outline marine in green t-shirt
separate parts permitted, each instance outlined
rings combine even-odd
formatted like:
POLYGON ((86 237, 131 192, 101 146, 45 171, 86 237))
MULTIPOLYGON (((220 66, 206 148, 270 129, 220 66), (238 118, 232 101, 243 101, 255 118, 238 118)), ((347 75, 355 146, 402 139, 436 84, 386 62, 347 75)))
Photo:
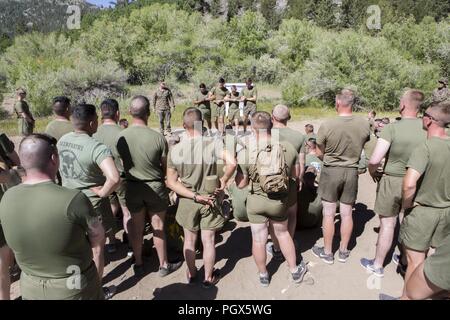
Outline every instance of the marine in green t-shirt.
POLYGON ((253 83, 252 79, 248 78, 247 80, 246 78, 246 86, 241 92, 241 99, 244 103, 244 113, 243 117, 244 125, 244 132, 246 132, 249 118, 255 113, 257 112, 257 105, 258 93, 256 88, 253 83))
POLYGON ((66 135, 61 138, 58 143, 58 148, 61 166, 60 171, 62 179, 62 185, 68 188, 82 190, 89 198, 99 198, 90 188, 101 186, 105 183, 106 179, 100 167, 101 163, 106 159, 112 157, 112 152, 107 146, 99 142, 85 133, 72 132, 66 135))
POLYGON ((213 103, 211 107, 211 111, 212 119, 216 125, 216 129, 223 132, 223 119, 225 116, 225 98, 230 92, 225 86, 225 80, 220 78, 219 84, 211 90, 209 97, 213 103))
MULTIPOLYGON (((214 271, 215 257, 214 238, 217 230, 223 227, 225 219, 222 215, 222 203, 225 187, 235 171, 235 163, 234 156, 229 155, 225 150, 222 139, 206 138, 202 137, 202 133, 195 124, 201 119, 201 114, 197 108, 188 108, 183 115, 183 125, 186 130, 186 136, 170 150, 167 165, 167 186, 178 194, 179 202, 176 217, 177 222, 183 227, 186 237, 184 247, 186 252, 195 252, 195 241, 189 241, 196 237, 200 230, 204 247, 209 249, 205 250, 204 260, 205 278, 203 282, 203 287, 210 288, 219 281, 219 275, 214 271), (225 160, 226 168, 223 178, 219 179, 217 171, 217 163, 219 159, 225 160), (207 246, 209 242, 213 246, 207 246)), ((195 255, 185 254, 185 260, 188 268, 187 272, 188 282, 192 283, 197 275, 197 270, 195 266, 195 255)))
MULTIPOLYGON (((284 158, 283 170, 287 171, 288 178, 297 177, 299 172, 298 153, 290 143, 273 139, 271 133, 273 116, 266 112, 256 112, 252 118, 252 131, 255 137, 254 142, 249 144, 246 148, 246 152, 239 152, 238 169, 236 176, 236 184, 239 189, 250 188, 246 203, 248 219, 252 228, 253 247, 252 252, 258 268, 260 285, 267 287, 270 283, 270 277, 265 263, 266 259, 266 246, 269 224, 273 225, 280 240, 282 236, 284 240, 279 242, 280 248, 287 262, 293 281, 298 283, 302 281, 307 269, 304 263, 297 265, 295 247, 288 226, 289 192, 292 187, 291 183, 287 182, 287 193, 270 193, 263 190, 261 182, 266 180, 268 176, 280 178, 284 174, 279 169, 279 161, 284 158)), ((268 190, 276 191, 270 188, 268 190)))
POLYGON ((386 125, 381 133, 380 138, 386 141, 391 145, 386 156, 386 160, 385 164, 384 173, 391 176, 403 177, 406 172, 406 165, 414 149, 426 140, 426 132, 422 127, 422 120, 415 118, 402 118, 402 120, 386 125))
POLYGON ((370 129, 369 124, 364 118, 353 116, 341 116, 324 122, 319 129, 317 136, 317 144, 324 146, 324 166, 350 168, 358 168, 358 163, 360 159, 362 151, 366 143, 370 138, 370 129))
POLYGON ((305 135, 301 134, 299 131, 292 129, 288 127, 283 127, 285 128, 275 128, 272 130, 278 130, 279 134, 280 141, 286 141, 290 143, 299 154, 301 153, 305 153, 306 152, 305 147, 306 139, 305 135))
POLYGON ((73 128, 72 123, 68 120, 52 120, 47 126, 45 130, 45 133, 53 137, 59 141, 59 139, 63 136, 68 133, 73 132, 73 128))
POLYGON ((95 106, 91 105, 79 105, 74 108, 72 119, 75 131, 64 136, 58 141, 57 146, 59 153, 60 163, 60 167, 59 171, 62 179, 62 186, 72 189, 78 189, 88 196, 99 215, 101 215, 105 230, 109 234, 110 240, 115 231, 115 222, 108 199, 109 195, 116 189, 120 181, 120 175, 115 165, 111 150, 105 145, 97 141, 91 136, 96 132, 98 119, 95 106), (101 167, 106 165, 107 169, 105 172, 101 167))
POLYGON ((99 275, 103 268, 102 253, 104 238, 103 229, 98 216, 88 198, 81 192, 56 185, 53 180, 58 169, 57 153, 53 142, 47 136, 31 135, 22 142, 19 150, 23 167, 28 172, 25 182, 8 190, 0 203, 0 222, 7 242, 14 254, 21 271, 21 294, 24 299, 100 299, 104 298, 101 288, 99 275), (42 158, 49 159, 47 163, 42 163, 42 158), (78 275, 79 279, 73 278, 78 275))
MULTIPOLYGON (((258 181, 249 181, 251 191, 247 199, 247 208, 249 219, 251 223, 265 223, 269 218, 283 221, 287 219, 287 210, 288 208, 287 197, 279 200, 275 199, 269 199, 268 195, 262 190, 258 181)), ((251 159, 257 154, 259 150, 263 150, 268 144, 260 142, 258 146, 253 144, 247 148, 247 152, 241 152, 238 161, 238 171, 243 175, 248 177, 252 161, 251 159)), ((295 178, 293 172, 296 165, 298 165, 298 153, 290 143, 283 141, 278 142, 284 149, 284 154, 286 163, 288 167, 287 169, 291 178, 295 178)))
POLYGON ((25 100, 27 95, 26 91, 22 89, 18 89, 16 93, 17 101, 14 106, 14 110, 18 118, 18 129, 19 135, 23 136, 27 136, 33 133, 34 128, 35 124, 35 121, 31 112, 28 104, 25 100))
POLYGON ((239 102, 240 104, 239 93, 235 85, 233 85, 231 89, 231 92, 227 95, 226 99, 229 103, 228 114, 228 119, 229 123, 233 126, 236 134, 237 135, 239 131, 240 113, 239 102))
POLYGON ((211 120, 211 102, 209 99, 209 93, 204 83, 201 83, 199 89, 200 89, 196 94, 194 98, 194 105, 202 112, 203 125, 205 120, 206 121, 208 126, 209 131, 212 127, 211 120))
POLYGON ((120 132, 121 134, 122 128, 118 124, 114 123, 106 123, 104 122, 98 129, 96 133, 93 136, 94 139, 100 142, 108 147, 111 151, 115 161, 116 167, 118 168, 119 172, 123 172, 123 166, 118 153, 117 148, 117 142, 120 132))
POLYGON ((450 208, 450 180, 443 177, 450 177, 450 139, 446 138, 442 138, 432 137, 417 147, 411 155, 407 167, 413 169, 419 173, 422 177, 415 196, 415 201, 423 206, 437 208, 450 208))
POLYGON ((70 120, 71 108, 71 102, 69 98, 61 96, 54 98, 52 109, 55 116, 55 119, 50 122, 45 129, 45 133, 53 137, 58 140, 63 136, 68 133, 73 132, 74 130, 73 126, 70 120))
POLYGON ((370 138, 370 126, 368 120, 353 115, 353 108, 355 101, 355 93, 348 89, 343 89, 336 97, 336 109, 339 117, 325 121, 318 130, 317 138, 318 154, 323 161, 318 192, 323 202, 328 204, 324 209, 323 229, 324 241, 324 247, 314 246, 312 250, 313 254, 327 264, 334 264, 334 255, 332 251, 332 243, 335 230, 331 228, 336 212, 336 203, 340 202, 340 215, 348 218, 342 220, 341 233, 341 241, 339 251, 339 261, 345 263, 349 257, 348 243, 353 231, 352 208, 357 199, 358 187, 358 168, 364 146, 370 138))
POLYGON ((165 276, 179 268, 182 264, 174 264, 168 263, 166 247, 166 238, 164 228, 165 216, 169 203, 168 193, 165 183, 165 171, 168 148, 168 144, 164 136, 148 127, 148 121, 150 114, 150 102, 145 96, 137 96, 132 99, 130 107, 130 113, 133 118, 131 126, 121 132, 118 137, 117 144, 117 150, 122 160, 124 168, 126 184, 126 191, 125 195, 126 205, 130 212, 133 226, 129 231, 131 243, 134 252, 135 262, 133 268, 136 276, 141 277, 144 273, 144 268, 142 256, 142 244, 146 216, 152 223, 154 235, 158 238, 155 243, 160 265, 159 276, 165 276))
POLYGON ((408 168, 403 182, 402 203, 405 213, 400 230, 400 240, 404 247, 412 265, 419 265, 424 261, 426 254, 430 247, 440 247, 450 233, 450 182, 448 178, 450 174, 450 139, 445 132, 445 127, 450 121, 450 102, 442 102, 437 104, 431 104, 424 113, 422 120, 423 127, 427 132, 428 139, 413 151, 406 167, 408 168), (417 252, 421 252, 420 256, 417 252))

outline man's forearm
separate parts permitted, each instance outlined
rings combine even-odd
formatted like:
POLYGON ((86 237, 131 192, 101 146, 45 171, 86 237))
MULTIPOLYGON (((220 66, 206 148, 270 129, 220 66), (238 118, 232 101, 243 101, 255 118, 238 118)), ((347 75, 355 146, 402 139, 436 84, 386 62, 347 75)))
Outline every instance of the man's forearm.
POLYGON ((235 171, 236 167, 236 165, 229 164, 225 166, 225 172, 222 179, 226 185, 232 177, 235 171))
POLYGON ((416 187, 414 186, 404 186, 403 188, 403 192, 402 199, 403 197, 402 206, 405 210, 406 209, 413 207, 414 203, 414 196, 416 192, 416 187))
POLYGON ((195 196, 195 193, 184 186, 181 182, 177 181, 175 182, 167 182, 167 187, 181 197, 191 199, 195 196))
POLYGON ((117 188, 119 186, 120 182, 121 181, 114 181, 110 179, 107 179, 105 183, 99 192, 99 196, 102 198, 105 198, 112 194, 117 188))

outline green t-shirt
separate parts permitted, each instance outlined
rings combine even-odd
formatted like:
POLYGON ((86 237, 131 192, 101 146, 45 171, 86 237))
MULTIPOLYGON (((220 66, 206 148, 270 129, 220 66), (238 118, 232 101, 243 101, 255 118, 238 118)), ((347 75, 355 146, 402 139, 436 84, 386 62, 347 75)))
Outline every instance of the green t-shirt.
POLYGON ((281 141, 285 141, 290 143, 298 153, 305 153, 305 148, 306 136, 301 133, 288 127, 284 128, 276 128, 272 129, 272 136, 274 136, 274 131, 278 129, 279 135, 280 142, 281 141))
POLYGON ((204 94, 202 91, 198 91, 198 92, 195 97, 195 101, 204 101, 201 103, 196 106, 200 109, 210 109, 210 101, 206 101, 203 100, 207 99, 209 94, 206 90, 204 94))
POLYGON ((93 262, 92 250, 87 237, 88 225, 93 219, 98 219, 88 198, 82 193, 77 190, 71 190, 57 185, 52 182, 44 182, 34 185, 27 185, 23 184, 12 188, 6 192, 0 204, 0 223, 3 228, 4 234, 8 244, 15 254, 16 259, 22 271, 28 275, 49 278, 67 278, 74 272, 67 268, 73 266, 79 267, 81 272, 87 270, 93 262))
POLYGON ((169 153, 167 164, 168 167, 176 170, 183 185, 187 188, 195 192, 202 194, 206 194, 205 187, 205 177, 213 175, 218 175, 217 170, 217 160, 222 158, 222 153, 224 149, 224 145, 222 140, 218 139, 203 137, 198 137, 196 138, 186 138, 172 148, 169 153))
POLYGON ((414 169, 422 175, 417 187, 415 202, 425 206, 440 208, 450 208, 450 179, 447 178, 450 177, 450 139, 444 139, 433 137, 421 144, 413 151, 406 167, 414 169))
MULTIPOLYGON (((253 143, 248 146, 248 148, 238 153, 238 171, 244 175, 248 177, 249 173, 250 166, 255 163, 256 157, 258 151, 266 148, 267 144, 262 143, 254 144, 253 143)), ((288 173, 292 178, 292 173, 293 169, 298 162, 298 153, 290 143, 285 141, 280 141, 279 144, 285 148, 285 157, 286 163, 288 167, 288 173)), ((253 183, 253 190, 254 194, 262 195, 267 197, 267 193, 263 192, 258 182, 249 181, 251 187, 253 183)))
MULTIPOLYGON (((224 100, 224 98, 231 92, 225 87, 221 88, 219 87, 215 87, 211 90, 211 94, 215 96, 215 101, 220 101, 224 100)), ((220 104, 222 104, 221 102, 220 104)))
POLYGON ((72 189, 78 189, 84 192, 87 196, 92 197, 97 196, 89 188, 103 185, 106 180, 99 165, 107 158, 112 157, 112 153, 108 147, 86 134, 82 134, 73 132, 65 135, 59 141, 57 145, 59 153, 60 163, 60 171, 63 186, 72 189))
POLYGON ((56 120, 52 120, 47 126, 45 130, 45 133, 53 137, 59 141, 64 135, 74 131, 72 123, 70 121, 56 120))
POLYGON ((159 133, 147 127, 139 126, 132 126, 120 132, 117 143, 117 149, 123 163, 126 179, 132 181, 155 182, 159 182, 163 183, 165 179, 161 159, 167 157, 168 145, 164 137, 159 133))
POLYGON ((235 99, 238 101, 230 101, 229 104, 229 109, 231 110, 235 110, 239 109, 240 100, 239 98, 239 94, 236 90, 236 92, 230 92, 229 95, 230 99, 235 99))
POLYGON ((365 155, 367 162, 371 158, 376 147, 377 142, 378 138, 372 133, 370 135, 370 139, 366 144, 364 148, 365 155))
POLYGON ((400 177, 404 176, 406 173, 406 165, 411 155, 415 148, 426 140, 426 132, 423 128, 422 121, 421 119, 411 119, 407 118, 385 126, 381 132, 380 138, 390 143, 390 148, 386 156, 386 162, 384 172, 388 175, 400 177))
POLYGON ((123 166, 118 153, 117 148, 117 140, 120 133, 122 129, 119 125, 115 124, 113 125, 108 124, 104 125, 101 125, 93 136, 93 138, 109 147, 112 152, 115 162, 117 168, 118 168, 119 172, 123 172, 123 166))
POLYGON ((22 113, 26 114, 31 118, 33 118, 31 113, 30 108, 27 102, 25 101, 19 101, 14 105, 14 109, 18 118, 22 118, 23 117, 19 114, 22 113))
POLYGON ((310 133, 306 135, 306 140, 313 139, 317 139, 317 135, 314 133, 310 133))
MULTIPOLYGON (((241 92, 241 97, 244 97, 248 99, 253 98, 255 97, 257 100, 257 94, 258 96, 257 89, 254 85, 251 89, 248 89, 248 87, 245 87, 241 92)), ((256 103, 252 101, 246 101, 245 106, 247 107, 251 107, 255 106, 256 108, 256 103)))
POLYGON ((368 121, 360 117, 350 116, 341 116, 327 121, 322 124, 317 135, 317 144, 325 147, 323 166, 328 166, 352 168, 358 168, 358 164, 360 160, 363 148, 366 143, 370 138, 370 127, 368 121))

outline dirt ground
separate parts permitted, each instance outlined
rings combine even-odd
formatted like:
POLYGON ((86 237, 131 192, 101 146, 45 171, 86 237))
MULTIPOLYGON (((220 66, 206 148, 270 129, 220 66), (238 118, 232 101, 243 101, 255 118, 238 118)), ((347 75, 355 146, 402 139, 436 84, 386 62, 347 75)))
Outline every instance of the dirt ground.
MULTIPOLYGON (((296 236, 303 258, 308 264, 309 271, 301 285, 292 284, 286 263, 278 263, 268 257, 269 271, 273 277, 269 288, 262 288, 259 284, 256 267, 251 254, 251 236, 249 223, 229 221, 224 230, 218 235, 216 267, 221 269, 222 278, 215 288, 207 290, 198 285, 185 285, 185 265, 179 270, 165 278, 158 277, 157 272, 158 266, 156 253, 154 248, 148 262, 146 276, 138 281, 133 276, 131 260, 127 255, 126 246, 122 245, 118 253, 106 257, 109 261, 105 268, 104 285, 117 285, 117 293, 113 299, 121 300, 176 299, 186 300, 197 299, 217 299, 221 300, 260 299, 268 300, 283 299, 328 299, 347 300, 352 299, 375 300, 381 292, 398 297, 401 293, 403 281, 400 275, 396 273, 396 267, 392 262, 385 268, 385 277, 380 279, 366 272, 360 265, 359 261, 361 257, 374 258, 377 234, 373 229, 379 225, 377 216, 373 212, 376 186, 368 174, 360 175, 358 197, 354 212, 354 232, 350 243, 351 255, 347 263, 343 264, 335 260, 335 264, 330 266, 323 263, 310 252, 315 243, 323 244, 321 228, 297 232, 296 236)), ((322 120, 292 122, 289 126, 302 132, 306 122, 314 124, 317 130, 322 120)), ((13 298, 21 296, 17 280, 12 287, 13 298)), ((335 250, 337 250, 339 241, 339 220, 337 216, 335 243, 335 250)), ((201 257, 197 259, 197 267, 201 268, 202 264, 201 257)), ((171 258, 178 257, 168 253, 171 258)))

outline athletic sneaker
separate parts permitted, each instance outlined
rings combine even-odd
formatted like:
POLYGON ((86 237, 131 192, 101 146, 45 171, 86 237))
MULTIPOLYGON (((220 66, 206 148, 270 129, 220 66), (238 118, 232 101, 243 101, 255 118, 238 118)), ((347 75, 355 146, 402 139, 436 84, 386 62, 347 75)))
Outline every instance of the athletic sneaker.
POLYGON ((334 257, 332 253, 328 254, 326 254, 323 247, 314 246, 312 249, 312 253, 317 257, 321 259, 324 262, 331 265, 332 264, 334 263, 334 257))
POLYGON ((307 268, 303 261, 302 263, 301 263, 297 266, 297 270, 295 272, 291 273, 293 279, 295 283, 300 283, 303 281, 304 277, 307 272, 307 268))
POLYGON ((350 251, 349 250, 345 251, 343 251, 339 250, 338 259, 339 262, 343 263, 347 262, 348 259, 350 255, 350 251))
POLYGON ((268 273, 264 274, 259 273, 261 274, 259 274, 259 279, 261 286, 266 287, 268 287, 270 283, 270 278, 268 273))
POLYGON ((375 274, 378 277, 384 277, 384 268, 375 268, 374 264, 374 260, 370 260, 365 258, 362 258, 360 261, 361 266, 375 274))
POLYGON ((390 296, 386 294, 381 293, 380 295, 379 293, 379 300, 399 300, 399 298, 396 298, 392 296, 390 296))
POLYGON ((109 300, 116 294, 117 288, 116 286, 111 286, 107 287, 102 287, 105 299, 105 300, 109 300))
POLYGON ((159 275, 160 277, 164 277, 177 270, 182 266, 183 262, 181 261, 179 262, 173 263, 169 263, 168 262, 167 267, 160 267, 159 270, 159 275))
POLYGON ((274 247, 273 242, 270 242, 266 244, 266 250, 268 254, 272 256, 275 261, 282 262, 284 261, 284 257, 281 251, 282 250, 278 251, 274 250, 274 247))

